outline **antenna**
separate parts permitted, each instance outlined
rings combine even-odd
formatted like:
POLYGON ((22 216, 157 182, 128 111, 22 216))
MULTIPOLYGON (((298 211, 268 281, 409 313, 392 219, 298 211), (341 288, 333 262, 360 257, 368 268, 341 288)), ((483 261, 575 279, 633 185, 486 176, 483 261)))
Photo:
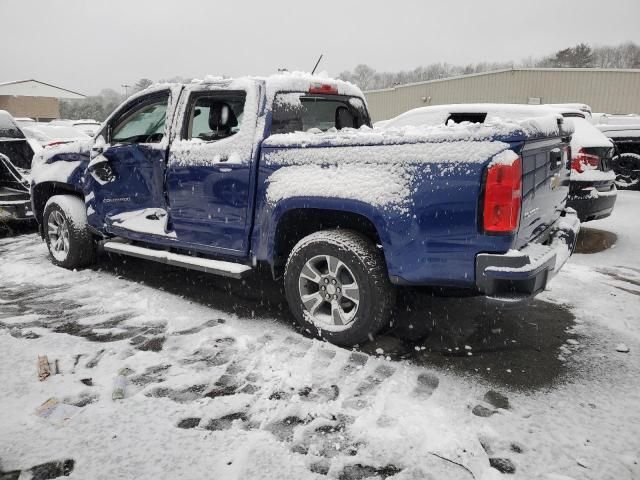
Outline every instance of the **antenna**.
POLYGON ((311 73, 313 75, 315 72, 319 64, 323 57, 323 54, 321 54, 316 63, 311 73))

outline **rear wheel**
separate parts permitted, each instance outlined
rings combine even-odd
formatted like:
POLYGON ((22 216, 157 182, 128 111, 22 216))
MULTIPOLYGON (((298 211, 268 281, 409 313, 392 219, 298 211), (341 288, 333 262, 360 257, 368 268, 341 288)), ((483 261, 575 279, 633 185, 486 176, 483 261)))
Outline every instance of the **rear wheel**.
POLYGON ((638 188, 640 185, 640 155, 633 153, 624 153, 612 158, 613 168, 616 174, 616 178, 615 182, 617 187, 621 189, 629 189, 638 188))
POLYGON ((56 265, 70 269, 82 267, 89 265, 94 262, 96 249, 94 240, 88 229, 86 213, 84 202, 80 198, 69 195, 57 195, 50 198, 45 206, 43 217, 45 240, 50 253, 52 262, 56 265))
POLYGON ((331 230, 317 232, 302 239, 293 249, 288 260, 285 272, 285 290, 289 305, 297 321, 310 333, 339 345, 352 345, 372 340, 388 321, 395 298, 395 291, 389 280, 384 259, 380 251, 370 240, 358 233, 350 231, 331 230))

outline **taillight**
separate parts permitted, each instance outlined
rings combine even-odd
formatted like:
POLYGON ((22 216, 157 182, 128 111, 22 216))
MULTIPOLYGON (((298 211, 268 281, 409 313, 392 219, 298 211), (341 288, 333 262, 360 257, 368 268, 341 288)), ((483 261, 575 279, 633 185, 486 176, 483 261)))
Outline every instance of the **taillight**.
POLYGON ((521 205, 522 181, 522 161, 520 156, 510 164, 499 164, 490 165, 487 172, 485 184, 483 218, 484 231, 491 233, 511 233, 517 230, 519 224, 521 205))
POLYGON ((335 86, 328 84, 315 83, 310 86, 308 93, 317 94, 338 94, 338 90, 335 86))
POLYGON ((576 156, 572 160, 571 164, 571 168, 580 174, 586 170, 593 170, 598 169, 600 159, 598 155, 590 154, 585 151, 584 148, 581 148, 576 156))

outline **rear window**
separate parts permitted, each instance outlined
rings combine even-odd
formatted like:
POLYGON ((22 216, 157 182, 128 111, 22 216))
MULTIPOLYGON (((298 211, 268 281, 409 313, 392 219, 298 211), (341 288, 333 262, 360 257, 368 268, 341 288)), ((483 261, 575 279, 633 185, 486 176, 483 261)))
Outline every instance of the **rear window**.
POLYGON ((5 113, 0 113, 0 138, 13 138, 20 139, 24 138, 24 135, 9 115, 5 113))
POLYGON ((447 124, 451 121, 455 123, 469 122, 474 123, 484 123, 488 113, 452 113, 449 117, 445 123, 447 124))
POLYGON ((370 122, 364 102, 360 98, 335 95, 311 95, 300 93, 278 93, 274 99, 271 134, 289 133, 300 131, 304 132, 318 130, 323 132, 333 129, 339 130, 343 128, 358 128, 364 125, 370 126, 370 122))

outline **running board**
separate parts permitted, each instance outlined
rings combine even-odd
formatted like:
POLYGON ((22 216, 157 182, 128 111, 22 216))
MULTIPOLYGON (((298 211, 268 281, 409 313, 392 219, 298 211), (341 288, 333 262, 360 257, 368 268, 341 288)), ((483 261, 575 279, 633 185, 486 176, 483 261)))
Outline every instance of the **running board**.
POLYGON ((114 241, 108 241, 103 244, 104 251, 115 253, 122 254, 166 264, 204 272, 237 279, 243 278, 252 268, 243 264, 209 259, 174 253, 166 251, 152 249, 114 241))

